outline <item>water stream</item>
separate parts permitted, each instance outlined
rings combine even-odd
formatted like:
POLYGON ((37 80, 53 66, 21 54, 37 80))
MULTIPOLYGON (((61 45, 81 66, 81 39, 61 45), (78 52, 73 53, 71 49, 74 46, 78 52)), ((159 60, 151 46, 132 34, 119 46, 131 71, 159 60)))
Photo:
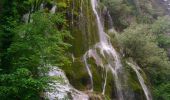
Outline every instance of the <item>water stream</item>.
POLYGON ((141 68, 140 67, 129 62, 127 62, 128 65, 132 67, 132 68, 135 72, 141 85, 144 92, 147 100, 152 100, 151 94, 147 86, 146 85, 144 80, 142 76, 139 71, 141 71, 141 68))

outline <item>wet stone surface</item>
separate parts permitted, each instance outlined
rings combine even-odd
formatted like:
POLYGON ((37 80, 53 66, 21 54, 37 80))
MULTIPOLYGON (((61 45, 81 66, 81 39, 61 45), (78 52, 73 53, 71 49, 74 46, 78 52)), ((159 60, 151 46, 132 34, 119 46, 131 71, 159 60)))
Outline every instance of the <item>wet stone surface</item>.
POLYGON ((165 9, 166 13, 166 14, 170 15, 170 0, 157 0, 157 1, 159 4, 160 5, 165 9))

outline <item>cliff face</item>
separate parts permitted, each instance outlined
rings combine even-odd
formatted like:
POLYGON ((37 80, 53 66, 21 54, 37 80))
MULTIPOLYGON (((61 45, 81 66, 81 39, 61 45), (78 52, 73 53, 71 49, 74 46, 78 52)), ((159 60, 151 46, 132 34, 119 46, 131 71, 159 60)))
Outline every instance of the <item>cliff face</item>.
MULTIPOLYGON (((110 24, 113 19, 113 23, 119 20, 118 24, 114 25, 118 25, 122 24, 120 17, 127 18, 125 14, 129 14, 129 11, 125 10, 127 6, 123 1, 117 3, 120 5, 116 5, 116 13, 114 12, 114 8, 111 8, 110 11, 112 15, 114 14, 119 16, 112 17, 112 20, 109 20, 111 16, 109 15, 109 11, 107 11, 107 5, 105 5, 101 2, 97 2, 96 0, 79 1, 73 0, 70 7, 71 11, 69 15, 70 26, 72 31, 71 33, 74 38, 70 43, 73 45, 70 50, 72 59, 72 63, 70 67, 66 66, 61 68, 66 72, 66 74, 71 84, 76 88, 83 91, 93 91, 100 94, 104 92, 106 97, 116 99, 126 98, 128 100, 132 100, 135 98, 142 100, 145 96, 142 88, 138 82, 137 78, 133 79, 133 77, 127 75, 128 71, 123 72, 127 68, 118 68, 123 65, 121 63, 121 58, 117 52, 120 48, 118 47, 114 49, 110 42, 115 36, 115 31, 112 25, 112 31, 108 30, 110 24), (96 1, 95 3, 95 7, 92 6, 92 1, 96 1), (122 9, 123 6, 123 12, 117 12, 122 9), (111 33, 112 37, 111 37, 106 33, 111 33), (128 81, 133 80, 133 83, 128 81), (98 38, 102 38, 101 40, 98 38), (121 5, 121 7, 117 7, 120 6, 121 5)), ((115 47, 119 45, 114 41, 115 47)), ((137 75, 134 72, 133 75, 137 75)), ((150 93, 147 94, 150 95, 150 93)))
POLYGON ((155 4, 155 7, 159 7, 163 9, 162 10, 166 13, 165 14, 169 15, 170 13, 170 1, 168 0, 152 0, 153 4, 155 4))

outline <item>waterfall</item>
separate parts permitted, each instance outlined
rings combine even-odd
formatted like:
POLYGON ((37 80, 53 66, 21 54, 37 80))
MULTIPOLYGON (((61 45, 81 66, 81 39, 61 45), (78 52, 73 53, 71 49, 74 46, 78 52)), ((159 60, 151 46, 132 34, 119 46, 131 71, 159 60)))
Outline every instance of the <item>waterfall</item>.
MULTIPOLYGON (((134 90, 130 89, 127 83, 127 79, 128 77, 124 71, 119 54, 113 46, 110 40, 110 36, 105 32, 105 27, 102 22, 102 18, 98 11, 99 4, 98 0, 91 0, 90 2, 92 10, 92 17, 87 14, 85 13, 89 12, 91 16, 91 13, 89 9, 85 9, 83 4, 84 4, 88 3, 86 1, 80 0, 80 5, 79 9, 80 13, 79 17, 81 17, 80 22, 80 27, 78 27, 82 32, 84 36, 87 35, 86 37, 84 37, 86 40, 87 46, 88 44, 87 48, 85 48, 86 52, 82 51, 81 55, 71 54, 72 62, 76 62, 76 59, 79 59, 79 57, 82 57, 83 62, 86 68, 89 79, 88 90, 87 93, 84 93, 75 89, 69 82, 65 74, 62 70, 57 67, 53 67, 49 72, 49 76, 55 77, 58 76, 62 78, 64 83, 60 83, 59 81, 54 80, 53 83, 49 83, 50 87, 56 87, 51 91, 46 92, 47 97, 51 100, 55 100, 57 97, 57 100, 62 100, 66 97, 70 99, 77 100, 87 100, 91 97, 90 96, 89 94, 93 94, 95 92, 93 92, 95 85, 95 79, 93 79, 93 71, 95 70, 90 70, 95 66, 100 69, 102 69, 101 73, 98 73, 103 77, 99 78, 102 79, 101 94, 104 95, 107 90, 106 86, 108 85, 106 81, 112 82, 109 75, 111 74, 114 81, 113 84, 115 92, 116 100, 134 100, 136 99, 132 97, 133 93, 131 92, 134 90), (94 61, 94 66, 89 64, 91 60, 94 61), (89 27, 91 28, 95 28, 94 31, 89 31, 89 27), (95 40, 95 36, 99 38, 99 40, 95 40), (92 43, 87 43, 87 42, 92 41, 94 42, 92 43), (90 26, 88 27, 85 25, 89 25, 90 26), (87 19, 92 18, 92 20, 87 19), (92 33, 90 35, 90 32, 94 32, 92 33), (86 19, 82 19, 85 18, 89 17, 86 19), (83 52, 83 57, 82 55, 83 52)), ((149 90, 145 84, 144 80, 142 76, 139 72, 140 68, 130 63, 128 63, 132 68, 136 74, 147 100, 152 100, 149 90)), ((117 35, 115 30, 113 26, 113 22, 111 17, 109 11, 106 12, 109 24, 109 32, 114 33, 115 33, 115 37, 117 35)), ((74 21, 76 17, 75 17, 73 12, 77 10, 76 5, 76 1, 73 0, 72 3, 70 16, 72 25, 74 24, 74 21)), ((50 13, 55 13, 57 7, 54 5, 51 10, 50 13)), ((75 24, 76 26, 76 21, 75 24)))
POLYGON ((135 72, 137 76, 143 90, 145 94, 147 100, 152 100, 151 94, 147 86, 146 85, 144 80, 142 76, 139 71, 140 69, 141 71, 140 67, 129 62, 127 62, 128 65, 132 67, 132 68, 135 72))
MULTIPOLYGON (((109 36, 104 32, 104 28, 102 24, 101 20, 97 11, 97 8, 98 4, 97 0, 91 0, 92 9, 96 18, 96 20, 98 31, 99 39, 99 43, 95 43, 97 44, 92 48, 87 51, 84 56, 85 62, 90 78, 92 78, 92 76, 91 72, 88 70, 90 69, 88 65, 87 67, 87 61, 86 59, 91 57, 95 60, 97 65, 106 69, 110 69, 114 78, 117 91, 118 99, 120 100, 124 100, 122 88, 120 78, 119 78, 121 74, 122 68, 122 66, 119 55, 113 47, 109 39, 109 36), (97 52, 98 49, 101 52, 97 52), (89 56, 86 55, 89 54, 89 56)), ((105 77, 103 89, 103 95, 104 93, 107 80, 107 75, 105 77)), ((90 80, 93 81, 92 79, 90 80)), ((105 73, 107 74, 107 72, 105 73)), ((92 83, 94 82, 90 82, 92 83)))
POLYGON ((96 17, 98 29, 99 39, 100 37, 100 41, 103 45, 103 43, 108 43, 107 40, 106 34, 107 35, 104 31, 104 27, 103 27, 101 22, 100 19, 99 15, 96 9, 96 8, 98 4, 99 3, 95 0, 91 0, 92 8, 94 13, 96 17))

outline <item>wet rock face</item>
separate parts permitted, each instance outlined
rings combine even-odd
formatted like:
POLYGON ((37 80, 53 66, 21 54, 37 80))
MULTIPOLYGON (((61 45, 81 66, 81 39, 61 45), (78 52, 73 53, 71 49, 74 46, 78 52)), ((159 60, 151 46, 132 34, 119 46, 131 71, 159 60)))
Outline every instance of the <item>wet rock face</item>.
POLYGON ((170 0, 156 0, 155 2, 159 5, 165 10, 166 14, 170 15, 170 0))
POLYGON ((65 71, 63 71, 57 67, 52 67, 48 74, 49 76, 54 78, 55 77, 59 79, 55 80, 51 83, 49 83, 50 89, 48 89, 48 90, 45 94, 48 99, 51 100, 61 100, 65 99, 72 100, 88 100, 89 96, 88 98, 88 95, 82 92, 77 90, 73 87, 72 86, 69 82, 64 72, 65 71))

